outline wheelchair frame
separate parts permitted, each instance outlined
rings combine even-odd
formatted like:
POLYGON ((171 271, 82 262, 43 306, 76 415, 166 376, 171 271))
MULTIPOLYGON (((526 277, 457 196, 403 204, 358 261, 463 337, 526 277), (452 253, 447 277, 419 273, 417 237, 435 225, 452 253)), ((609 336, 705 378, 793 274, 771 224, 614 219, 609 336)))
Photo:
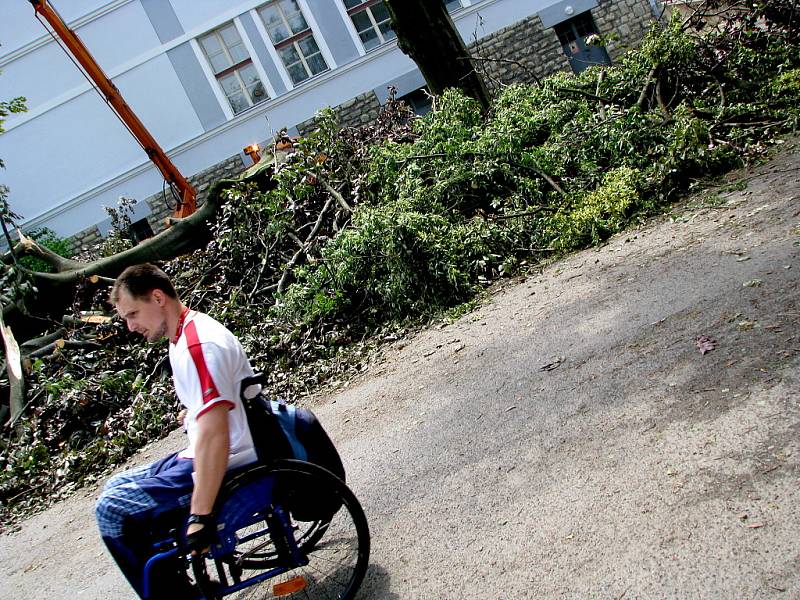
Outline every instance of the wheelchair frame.
POLYGON ((201 556, 188 556, 179 533, 156 544, 157 553, 146 562, 144 577, 145 595, 151 591, 150 578, 154 565, 163 560, 183 557, 187 570, 191 568, 196 583, 205 600, 217 600, 282 576, 286 579, 274 585, 272 591, 274 597, 290 597, 296 592, 302 592, 304 597, 316 597, 312 593, 322 591, 322 597, 348 600, 354 597, 364 577, 368 564, 370 539, 367 520, 357 499, 345 483, 329 471, 311 463, 289 459, 278 459, 262 464, 257 463, 234 474, 223 483, 216 504, 217 541, 201 556), (208 563, 213 565, 218 582, 213 582, 208 574, 208 563), (244 572, 253 573, 243 579, 244 572))

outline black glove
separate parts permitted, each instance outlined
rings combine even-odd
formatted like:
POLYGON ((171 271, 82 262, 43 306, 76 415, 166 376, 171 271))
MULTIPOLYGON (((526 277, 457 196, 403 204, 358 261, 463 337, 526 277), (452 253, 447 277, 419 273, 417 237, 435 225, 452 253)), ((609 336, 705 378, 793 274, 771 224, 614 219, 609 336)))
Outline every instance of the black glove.
POLYGON ((202 528, 190 534, 187 533, 185 537, 187 549, 193 553, 200 554, 208 549, 216 540, 216 521, 213 514, 201 515, 191 514, 187 522, 187 527, 192 524, 196 523, 202 525, 202 528))

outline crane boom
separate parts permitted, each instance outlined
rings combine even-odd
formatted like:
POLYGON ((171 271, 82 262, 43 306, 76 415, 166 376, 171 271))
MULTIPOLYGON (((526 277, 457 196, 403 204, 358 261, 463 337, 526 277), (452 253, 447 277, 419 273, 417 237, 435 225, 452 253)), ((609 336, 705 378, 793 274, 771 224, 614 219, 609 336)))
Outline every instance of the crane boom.
POLYGON ((47 0, 29 0, 33 6, 36 13, 44 18, 67 49, 84 70, 86 74, 97 87, 110 105, 135 138, 139 141, 148 157, 155 165, 169 184, 178 190, 180 197, 173 217, 180 218, 188 216, 196 210, 196 190, 179 171, 123 98, 119 90, 105 74, 86 47, 74 31, 68 27, 47 0))

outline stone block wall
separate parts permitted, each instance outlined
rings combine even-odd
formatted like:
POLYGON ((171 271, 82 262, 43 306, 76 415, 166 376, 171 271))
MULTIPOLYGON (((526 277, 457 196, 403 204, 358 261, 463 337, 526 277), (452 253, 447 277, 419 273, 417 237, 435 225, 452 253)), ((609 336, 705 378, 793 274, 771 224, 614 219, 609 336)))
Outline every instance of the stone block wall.
MULTIPOLYGON (((377 119, 381 109, 381 104, 374 92, 370 91, 358 96, 334 108, 337 120, 340 126, 345 127, 356 127, 368 124, 377 119)), ((315 129, 315 119, 313 118, 302 122, 296 126, 300 136, 304 136, 315 129)))
POLYGON ((606 37, 610 34, 616 33, 619 39, 608 41, 606 48, 613 62, 618 59, 630 48, 636 48, 647 33, 656 19, 649 0, 598 0, 598 7, 591 11, 600 34, 606 37))
MULTIPOLYGON (((235 177, 242 173, 247 167, 239 154, 237 154, 194 175, 188 177, 189 182, 194 186, 197 192, 197 206, 202 205, 206 198, 210 187, 213 183, 221 179, 235 177)), ((153 231, 157 233, 164 229, 165 219, 173 214, 175 207, 175 200, 168 188, 164 192, 159 192, 145 199, 151 211, 147 218, 153 231)))
MULTIPOLYGON (((475 57, 476 67, 484 76, 491 91, 496 92, 501 86, 513 83, 534 84, 537 79, 559 71, 570 72, 571 68, 553 28, 544 28, 538 16, 533 16, 497 32, 468 46, 470 53, 475 57)), ((610 39, 606 47, 612 61, 616 60, 629 48, 637 47, 641 40, 648 31, 655 18, 648 0, 599 0, 598 5, 591 13, 601 35, 616 34, 617 40, 610 39)))
POLYGON ((68 241, 70 242, 72 255, 77 255, 85 248, 98 242, 103 238, 97 226, 94 225, 83 230, 71 237, 68 241))
POLYGON ((545 29, 537 15, 533 16, 497 32, 468 46, 469 53, 475 58, 475 67, 483 76, 492 93, 496 93, 502 86, 514 83, 533 84, 539 79, 558 71, 570 71, 570 65, 552 28, 545 29))

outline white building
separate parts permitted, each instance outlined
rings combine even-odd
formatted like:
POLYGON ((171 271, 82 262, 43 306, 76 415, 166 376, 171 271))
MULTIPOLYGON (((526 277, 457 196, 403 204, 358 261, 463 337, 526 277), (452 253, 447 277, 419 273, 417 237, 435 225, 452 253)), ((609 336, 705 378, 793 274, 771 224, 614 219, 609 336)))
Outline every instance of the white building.
MULTIPOLYGON (((263 143, 285 126, 292 133, 324 106, 343 106, 355 98, 366 98, 366 105, 384 103, 389 85, 396 86, 401 97, 425 85, 416 65, 396 47, 382 0, 53 0, 49 2, 80 37, 147 128, 185 176, 192 176, 226 162, 228 168, 243 169, 251 163, 241 150, 250 143, 263 143)), ((23 96, 27 99, 28 112, 9 116, 0 139, 0 155, 6 163, 0 182, 10 188, 10 207, 22 216, 25 229, 48 227, 62 237, 75 236, 98 223, 102 233, 107 216, 102 206, 116 206, 120 196, 137 198, 136 220, 160 211, 156 203, 163 188, 163 179, 131 135, 40 22, 28 0, 3 0, 0 12, 0 98, 23 96)), ((569 57, 587 50, 582 41, 593 25, 603 33, 614 29, 624 41, 637 41, 655 14, 649 0, 466 0, 444 0, 464 40, 516 46, 515 55, 539 52, 543 69, 569 68, 569 57)))

